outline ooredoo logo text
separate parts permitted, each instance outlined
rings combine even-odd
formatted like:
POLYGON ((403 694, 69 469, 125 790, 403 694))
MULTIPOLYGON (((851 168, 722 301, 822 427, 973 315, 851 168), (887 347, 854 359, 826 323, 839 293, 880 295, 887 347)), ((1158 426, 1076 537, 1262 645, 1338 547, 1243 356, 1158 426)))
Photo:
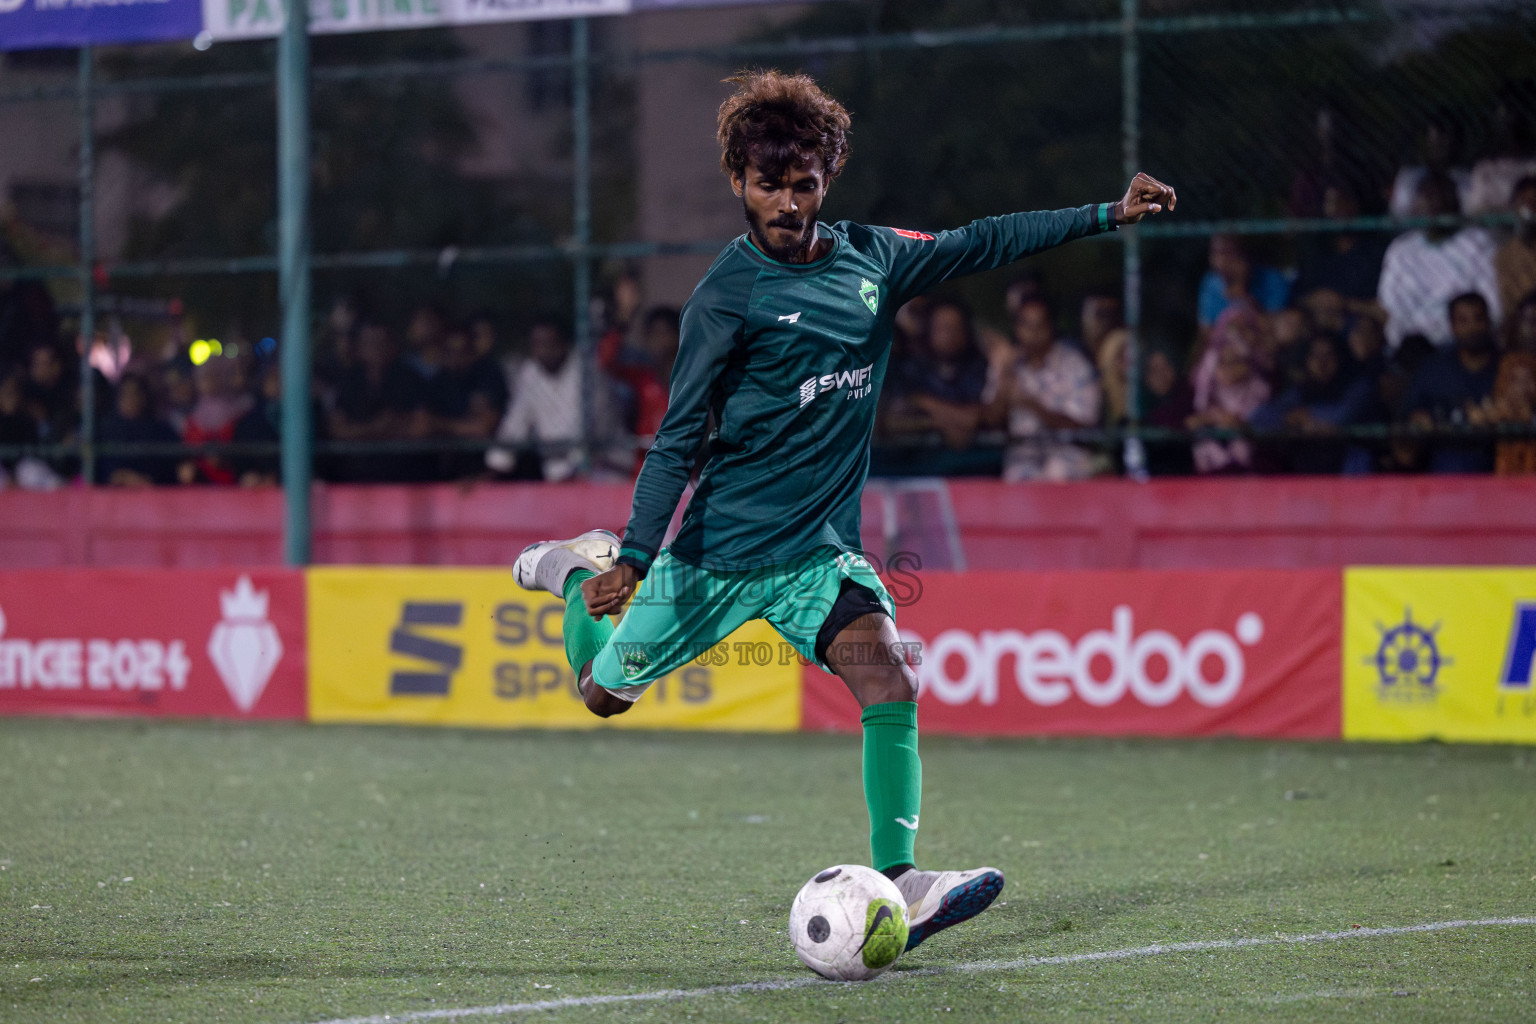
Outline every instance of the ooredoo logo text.
POLYGON ((1132 607, 1120 605, 1113 608, 1109 629, 1094 629, 1073 640, 1059 630, 945 630, 929 642, 905 629, 902 640, 921 644, 921 663, 916 666, 921 694, 950 705, 996 704, 1005 687, 1014 686, 1028 702, 1046 707, 1060 704, 1075 696, 1091 706, 1110 706, 1128 697, 1150 707, 1167 706, 1185 694, 1204 707, 1221 707, 1231 702, 1241 689, 1246 675, 1245 650, 1262 640, 1265 625, 1258 613, 1246 612, 1237 617, 1232 631, 1205 629, 1184 640, 1161 628, 1137 633, 1132 607))

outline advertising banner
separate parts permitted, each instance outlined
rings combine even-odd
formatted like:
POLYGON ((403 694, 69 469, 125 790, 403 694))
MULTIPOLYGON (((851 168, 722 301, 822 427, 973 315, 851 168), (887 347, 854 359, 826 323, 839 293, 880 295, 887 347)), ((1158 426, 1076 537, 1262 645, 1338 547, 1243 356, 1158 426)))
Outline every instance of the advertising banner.
MULTIPOLYGON (((630 0, 310 0, 311 34, 323 34, 441 26, 623 14, 631 10, 630 0)), ((283 0, 203 0, 203 27, 213 41, 276 36, 285 21, 283 0)))
POLYGON ((726 642, 653 685, 631 711, 607 720, 596 718, 582 704, 561 640, 564 602, 552 595, 521 590, 507 569, 317 568, 309 570, 310 710, 312 721, 383 722, 483 727, 624 728, 792 731, 800 725, 800 663, 777 655, 782 646, 767 623, 754 622, 733 634, 726 642))
POLYGON ((1533 690, 1533 663, 1536 659, 1536 569, 1364 568, 1345 570, 1344 733, 1346 739, 1536 742, 1536 694, 1533 690))
MULTIPOLYGON (((1146 571, 1138 572, 1010 572, 926 573, 891 582, 900 633, 917 659, 921 725, 928 731, 966 734, 1189 735, 1223 734, 1281 738, 1337 738, 1340 733, 1340 574, 1334 571, 1146 571)), ((804 670, 804 728, 857 729, 859 710, 841 682, 816 668, 804 670)))
POLYGON ((306 715, 305 683, 306 644, 303 577, 300 572, 279 570, 39 570, 0 573, 0 713, 207 716, 233 718, 302 718, 306 715))
POLYGON ((93 42, 146 42, 194 38, 202 27, 203 15, 201 0, 0 0, 0 49, 9 50, 71 46, 93 42))

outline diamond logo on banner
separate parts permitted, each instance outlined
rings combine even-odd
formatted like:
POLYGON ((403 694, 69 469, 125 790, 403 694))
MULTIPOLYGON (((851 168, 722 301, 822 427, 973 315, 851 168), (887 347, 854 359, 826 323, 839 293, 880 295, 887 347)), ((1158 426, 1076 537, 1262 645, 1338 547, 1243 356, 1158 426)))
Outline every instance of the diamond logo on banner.
POLYGON ((277 629, 267 618, 269 591, 255 591, 249 576, 241 575, 232 591, 219 591, 223 618, 215 627, 208 641, 208 653, 228 692, 242 712, 249 712, 258 701, 283 654, 283 648, 277 629))

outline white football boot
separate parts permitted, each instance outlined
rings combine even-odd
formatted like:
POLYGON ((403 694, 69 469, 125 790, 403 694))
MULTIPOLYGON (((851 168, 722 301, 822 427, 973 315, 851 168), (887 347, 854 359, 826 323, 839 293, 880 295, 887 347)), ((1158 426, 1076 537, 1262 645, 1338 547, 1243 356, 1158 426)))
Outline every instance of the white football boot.
POLYGON ((613 532, 597 529, 588 531, 572 539, 538 542, 528 546, 518 556, 513 569, 515 581, 524 589, 549 591, 558 595, 563 593, 565 582, 571 571, 585 569, 600 573, 612 567, 620 551, 620 540, 613 532))
POLYGON ((912 868, 893 881, 908 902, 909 937, 905 949, 910 950, 939 931, 972 918, 987 908, 1003 890, 1004 878, 1001 872, 991 866, 964 871, 920 871, 912 868))

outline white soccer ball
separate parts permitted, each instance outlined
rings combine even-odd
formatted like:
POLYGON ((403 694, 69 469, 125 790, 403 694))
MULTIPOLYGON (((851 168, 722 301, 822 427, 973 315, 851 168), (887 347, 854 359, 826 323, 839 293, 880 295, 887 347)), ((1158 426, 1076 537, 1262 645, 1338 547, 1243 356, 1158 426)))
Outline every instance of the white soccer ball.
POLYGON ((905 900, 893 882, 878 871, 860 865, 837 865, 823 870, 805 884, 795 898, 790 912, 790 933, 795 952, 808 967, 827 979, 851 981, 873 979, 892 965, 906 947, 909 932, 905 900))

